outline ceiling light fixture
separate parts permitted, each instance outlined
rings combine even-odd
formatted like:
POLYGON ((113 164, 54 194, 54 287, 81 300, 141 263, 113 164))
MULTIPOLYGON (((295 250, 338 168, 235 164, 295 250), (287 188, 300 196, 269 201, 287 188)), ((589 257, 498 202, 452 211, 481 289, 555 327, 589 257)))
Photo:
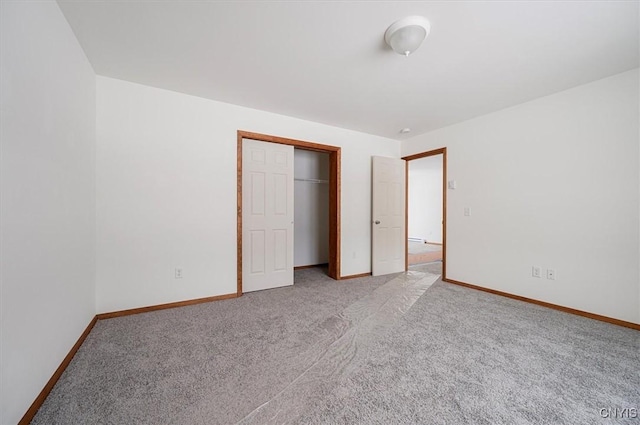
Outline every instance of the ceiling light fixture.
POLYGON ((386 30, 384 38, 386 42, 396 53, 404 55, 407 57, 413 52, 420 47, 421 44, 428 35, 430 31, 430 24, 428 20, 421 16, 410 16, 399 20, 394 23, 386 30))
POLYGON ((407 127, 408 128, 404 128, 400 130, 401 135, 402 134, 406 134, 411 132, 411 129, 407 127))

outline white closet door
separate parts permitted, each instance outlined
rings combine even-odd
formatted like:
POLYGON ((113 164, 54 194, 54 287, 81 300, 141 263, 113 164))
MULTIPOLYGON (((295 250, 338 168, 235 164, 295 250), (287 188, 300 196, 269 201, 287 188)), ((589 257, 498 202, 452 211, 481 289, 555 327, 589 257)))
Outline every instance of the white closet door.
POLYGON ((372 166, 372 221, 372 273, 375 276, 405 271, 405 171, 406 161, 399 159, 374 156, 372 166))
POLYGON ((243 292, 253 291, 293 285, 294 177, 294 150, 293 146, 243 139, 242 170, 242 254, 243 292))

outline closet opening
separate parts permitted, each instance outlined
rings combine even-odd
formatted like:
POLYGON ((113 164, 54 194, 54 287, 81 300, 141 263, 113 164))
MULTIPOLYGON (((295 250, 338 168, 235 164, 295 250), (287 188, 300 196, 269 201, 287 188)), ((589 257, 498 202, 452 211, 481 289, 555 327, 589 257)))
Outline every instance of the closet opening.
POLYGON ((328 266, 329 260, 329 153, 295 148, 294 153, 294 264, 294 270, 308 268, 328 266))
MULTIPOLYGON (((329 277, 337 280, 341 279, 340 272, 340 170, 341 147, 339 147, 238 130, 237 135, 237 295, 241 296, 243 292, 243 274, 254 266, 243 267, 243 262, 251 261, 251 250, 244 249, 245 255, 250 255, 249 259, 243 259, 243 235, 245 244, 254 242, 247 234, 243 234, 243 191, 250 193, 255 189, 243 173, 243 140, 253 141, 292 146, 294 156, 301 160, 294 161, 294 215, 298 214, 293 224, 299 224, 301 242, 295 241, 294 258, 286 267, 293 272, 294 264, 299 267, 311 266, 326 263, 329 277), (311 212, 300 200, 295 201, 300 196, 319 208, 311 212), (317 220, 302 231, 302 225, 311 221, 314 215, 317 220), (325 238, 315 238, 323 234, 325 238)), ((255 240, 263 246, 260 234, 257 230, 255 240)), ((287 153, 273 153, 280 158, 286 157, 287 153)), ((253 198, 245 196, 244 202, 253 202, 253 198)), ((261 160, 262 154, 256 152, 256 159, 261 160)), ((256 199, 262 199, 259 191, 256 199)), ((275 193, 280 193, 276 186, 275 193)))

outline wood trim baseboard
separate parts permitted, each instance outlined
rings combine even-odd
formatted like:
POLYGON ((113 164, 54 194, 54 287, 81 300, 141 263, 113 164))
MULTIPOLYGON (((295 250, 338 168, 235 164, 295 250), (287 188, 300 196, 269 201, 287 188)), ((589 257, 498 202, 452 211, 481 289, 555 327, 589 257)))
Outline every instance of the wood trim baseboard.
POLYGON ((321 152, 337 152, 341 150, 341 148, 337 146, 326 145, 317 143, 287 138, 240 130, 237 131, 238 138, 243 138, 266 142, 282 144, 295 146, 303 149, 321 152))
POLYGON ((296 266, 295 265, 294 270, 301 270, 306 269, 319 267, 328 266, 328 263, 322 263, 320 264, 316 264, 300 266, 296 266))
POLYGON ((373 274, 370 272, 366 273, 356 274, 352 275, 342 276, 337 280, 345 280, 358 278, 371 276, 373 274))
POLYGON ((183 301, 125 310, 99 314, 95 315, 89 324, 65 358, 63 360, 52 376, 17 425, 29 425, 53 388, 70 363, 74 356, 89 334, 98 320, 102 320, 107 319, 154 311, 198 304, 234 298, 239 296, 235 293, 183 301))
POLYGON ((329 206, 329 276, 334 279, 338 279, 341 273, 341 188, 342 184, 341 165, 341 148, 329 153, 330 159, 329 206))
POLYGON ((156 305, 138 308, 124 310, 97 314, 96 316, 98 320, 101 320, 143 313, 161 310, 187 306, 210 302, 236 298, 238 297, 237 293, 230 293, 221 295, 201 298, 177 302, 156 305))
POLYGON ((445 279, 441 279, 445 282, 497 295, 533 304, 568 313, 612 324, 629 328, 640 331, 640 324, 638 324, 583 311, 550 303, 529 298, 504 292, 450 279, 445 279))
POLYGON ((448 182, 447 147, 442 148, 443 162, 443 183, 442 181, 443 189, 443 202, 442 211, 443 215, 442 228, 442 279, 446 278, 447 274, 447 202, 448 192, 447 188, 448 182))
POLYGON ((405 212, 404 216, 405 224, 405 228, 404 243, 405 253, 404 257, 405 261, 405 272, 409 270, 409 232, 409 167, 409 162, 405 160, 405 206, 405 212))
POLYGON ((428 151, 406 156, 401 158, 407 161, 423 158, 436 155, 443 154, 446 152, 446 147, 428 151))
POLYGON ((236 292, 238 297, 242 296, 243 273, 242 256, 243 249, 242 242, 242 184, 243 177, 242 173, 243 155, 243 136, 240 131, 237 134, 237 268, 236 266, 237 274, 237 287, 236 292))
POLYGON ((97 316, 94 316, 84 331, 63 360, 32 404, 17 425, 27 425, 31 422, 53 388, 83 343, 98 320, 97 316))

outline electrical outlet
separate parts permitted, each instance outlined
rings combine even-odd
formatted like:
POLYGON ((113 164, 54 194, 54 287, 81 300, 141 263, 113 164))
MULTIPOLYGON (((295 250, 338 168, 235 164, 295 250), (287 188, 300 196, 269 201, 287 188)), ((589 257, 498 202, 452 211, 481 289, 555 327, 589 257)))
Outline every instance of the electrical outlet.
POLYGON ((554 269, 547 269, 547 279, 550 280, 555 280, 556 278, 556 273, 554 269))
POLYGON ((532 266, 532 276, 536 278, 541 278, 541 267, 537 266, 532 266))
POLYGON ((464 216, 470 216, 470 209, 469 207, 465 207, 464 210, 464 216))
POLYGON ((183 269, 179 267, 175 268, 175 278, 178 279, 182 278, 183 276, 183 269))

